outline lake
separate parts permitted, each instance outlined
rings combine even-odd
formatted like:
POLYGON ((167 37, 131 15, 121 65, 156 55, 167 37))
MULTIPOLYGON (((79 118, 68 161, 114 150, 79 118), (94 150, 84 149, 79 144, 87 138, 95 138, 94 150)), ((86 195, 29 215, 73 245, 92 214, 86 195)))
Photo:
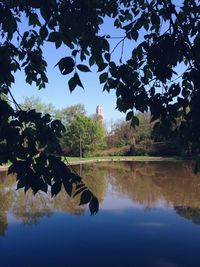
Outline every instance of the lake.
POLYGON ((103 163, 87 164, 75 167, 78 173, 85 178, 85 182, 96 195, 100 202, 100 211, 95 215, 91 217, 87 206, 79 206, 79 197, 71 199, 63 190, 56 198, 52 198, 48 195, 41 193, 34 196, 29 192, 25 195, 22 190, 16 191, 15 177, 11 176, 6 177, 6 173, 0 173, 0 267, 7 267, 34 267, 38 266, 71 267, 106 267, 110 266, 133 267, 200 267, 200 175, 194 175, 192 169, 194 165, 190 162, 141 162, 103 163))

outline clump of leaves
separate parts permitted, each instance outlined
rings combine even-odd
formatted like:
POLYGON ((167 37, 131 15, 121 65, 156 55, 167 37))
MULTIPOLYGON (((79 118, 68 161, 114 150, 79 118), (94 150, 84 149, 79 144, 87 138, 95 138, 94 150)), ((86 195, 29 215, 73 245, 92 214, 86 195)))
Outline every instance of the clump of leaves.
MULTIPOLYGON (((132 121, 133 126, 139 123, 134 114, 134 110, 151 112, 153 120, 158 120, 168 128, 180 118, 180 122, 172 131, 178 131, 179 136, 190 152, 196 154, 200 153, 200 122, 199 118, 200 108, 200 82, 199 78, 200 68, 200 45, 199 38, 200 18, 199 13, 200 3, 196 1, 190 1, 184 0, 178 5, 171 0, 144 1, 146 0, 130 1, 123 0, 119 1, 102 0, 96 1, 71 1, 49 0, 47 6, 46 1, 31 1, 9 0, 0 2, 0 33, 1 37, 0 52, 0 110, 0 143, 1 157, 0 164, 9 160, 14 163, 11 171, 19 172, 18 179, 25 176, 21 181, 23 186, 29 174, 31 182, 28 186, 37 192, 37 188, 46 188, 45 172, 52 178, 48 185, 55 188, 53 193, 57 192, 63 182, 57 175, 61 154, 58 140, 62 127, 59 121, 50 121, 48 115, 42 116, 34 111, 24 111, 20 109, 12 95, 11 89, 14 82, 16 71, 24 71, 26 82, 30 84, 35 83, 38 89, 43 89, 48 81, 46 73, 47 63, 43 56, 43 46, 46 41, 55 44, 56 49, 64 45, 69 53, 64 57, 58 60, 57 65, 63 75, 68 75, 69 79, 68 85, 71 92, 78 86, 83 87, 81 80, 81 72, 90 72, 90 67, 96 65, 100 74, 99 78, 106 91, 113 89, 117 92, 117 110, 127 113, 127 119, 132 121), (105 17, 111 18, 116 29, 125 32, 111 51, 109 40, 113 37, 107 34, 102 36, 99 31, 105 17), (134 47, 130 58, 124 60, 123 56, 126 40, 132 42, 134 47), (1 96, 9 94, 15 105, 15 110, 9 102, 3 100, 1 96), (114 61, 113 53, 121 46, 119 63, 114 61), (22 17, 28 19, 28 28, 20 27, 22 23, 22 17), (41 162, 44 162, 43 175, 38 169, 41 162), (35 178, 37 185, 32 185, 35 178), (24 172, 20 167, 24 164, 24 172)), ((89 199, 88 193, 84 193, 85 197, 84 202, 89 199)), ((79 184, 73 176, 74 185, 79 184)), ((93 207, 96 199, 88 206, 93 207)))

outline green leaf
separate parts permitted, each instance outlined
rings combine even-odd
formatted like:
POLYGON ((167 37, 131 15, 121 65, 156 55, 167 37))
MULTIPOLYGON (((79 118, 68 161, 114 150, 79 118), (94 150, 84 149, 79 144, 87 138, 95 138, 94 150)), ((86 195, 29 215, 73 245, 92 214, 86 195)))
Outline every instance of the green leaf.
POLYGON ((100 82, 101 84, 106 82, 108 78, 108 73, 106 72, 104 73, 102 73, 99 77, 100 82))
POLYGON ((80 71, 85 72, 91 72, 91 71, 88 67, 88 66, 82 64, 78 64, 80 65, 77 65, 77 67, 80 71))

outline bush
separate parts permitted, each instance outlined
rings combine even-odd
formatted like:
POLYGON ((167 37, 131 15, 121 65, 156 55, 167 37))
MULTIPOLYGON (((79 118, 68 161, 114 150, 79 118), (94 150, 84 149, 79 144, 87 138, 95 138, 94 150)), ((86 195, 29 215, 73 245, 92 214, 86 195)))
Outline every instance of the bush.
POLYGON ((118 148, 117 147, 109 149, 103 150, 94 151, 91 155, 92 156, 124 156, 128 155, 129 150, 129 146, 126 146, 118 148))

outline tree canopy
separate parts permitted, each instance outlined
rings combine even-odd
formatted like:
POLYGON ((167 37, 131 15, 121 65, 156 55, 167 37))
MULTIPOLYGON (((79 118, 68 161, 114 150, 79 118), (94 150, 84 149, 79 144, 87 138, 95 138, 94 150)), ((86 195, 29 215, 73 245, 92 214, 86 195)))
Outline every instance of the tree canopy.
POLYGON ((96 149, 97 149, 101 148, 104 144, 105 132, 103 127, 101 123, 97 121, 97 122, 90 118, 82 115, 75 118, 72 122, 66 129, 62 142, 69 146, 70 151, 70 155, 75 156, 81 156, 91 152, 96 149))
POLYGON ((85 106, 82 104, 77 104, 65 108, 57 112, 57 116, 61 121, 62 119, 62 123, 66 126, 70 125, 73 121, 75 119, 79 116, 83 116, 87 114, 86 113, 85 106))
POLYGON ((48 113, 49 114, 54 118, 57 117, 57 112, 58 112, 55 107, 51 104, 47 104, 43 103, 39 97, 35 97, 34 96, 30 97, 24 97, 24 100, 21 104, 20 102, 20 107, 25 110, 29 110, 34 109, 38 112, 40 112, 44 114, 48 113))
MULTIPOLYGON (((99 79, 105 90, 109 91, 113 88, 116 92, 118 110, 126 113, 127 120, 131 120, 133 126, 139 123, 135 115, 135 110, 151 112, 153 120, 160 119, 158 123, 164 124, 166 132, 178 117, 182 116, 181 124, 172 131, 178 131, 185 144, 191 146, 194 153, 199 153, 200 129, 199 111, 200 89, 200 52, 200 5, 199 1, 147 0, 128 1, 124 0, 84 0, 51 0, 47 1, 41 0, 1 0, 0 5, 0 33, 1 37, 0 46, 0 106, 1 110, 0 119, 0 159, 1 163, 9 161, 13 162, 8 172, 17 172, 18 187, 32 188, 35 193, 39 190, 47 191, 47 185, 51 186, 53 195, 58 193, 62 183, 66 186, 67 192, 71 194, 71 184, 78 190, 81 182, 80 178, 69 169, 61 160, 62 151, 58 141, 64 128, 58 120, 52 121, 49 117, 34 110, 23 110, 15 100, 12 94, 12 85, 15 81, 15 74, 18 70, 24 72, 26 82, 30 84, 35 83, 38 89, 43 89, 48 82, 47 71, 47 62, 43 56, 43 47, 46 41, 54 43, 57 50, 61 45, 66 47, 66 56, 58 60, 56 65, 62 74, 69 77, 68 87, 71 92, 78 86, 83 87, 81 80, 81 72, 90 72, 93 65, 98 66, 99 79), (100 28, 106 18, 110 18, 114 28, 119 30, 121 36, 112 36, 112 32, 104 35, 100 34, 100 28), (123 56, 127 39, 132 43, 132 52, 130 58, 125 60, 123 56), (120 48, 119 63, 113 58, 113 52, 120 48), (118 39, 115 47, 111 48, 110 43, 114 39, 118 39), (9 94, 9 101, 1 96, 9 94), (28 20, 28 26, 21 25, 28 20), (10 102, 14 102, 14 107, 10 102)), ((92 208, 97 201, 91 192, 84 194, 82 202, 89 202, 92 208)), ((82 192, 88 192, 83 185, 82 192)))

